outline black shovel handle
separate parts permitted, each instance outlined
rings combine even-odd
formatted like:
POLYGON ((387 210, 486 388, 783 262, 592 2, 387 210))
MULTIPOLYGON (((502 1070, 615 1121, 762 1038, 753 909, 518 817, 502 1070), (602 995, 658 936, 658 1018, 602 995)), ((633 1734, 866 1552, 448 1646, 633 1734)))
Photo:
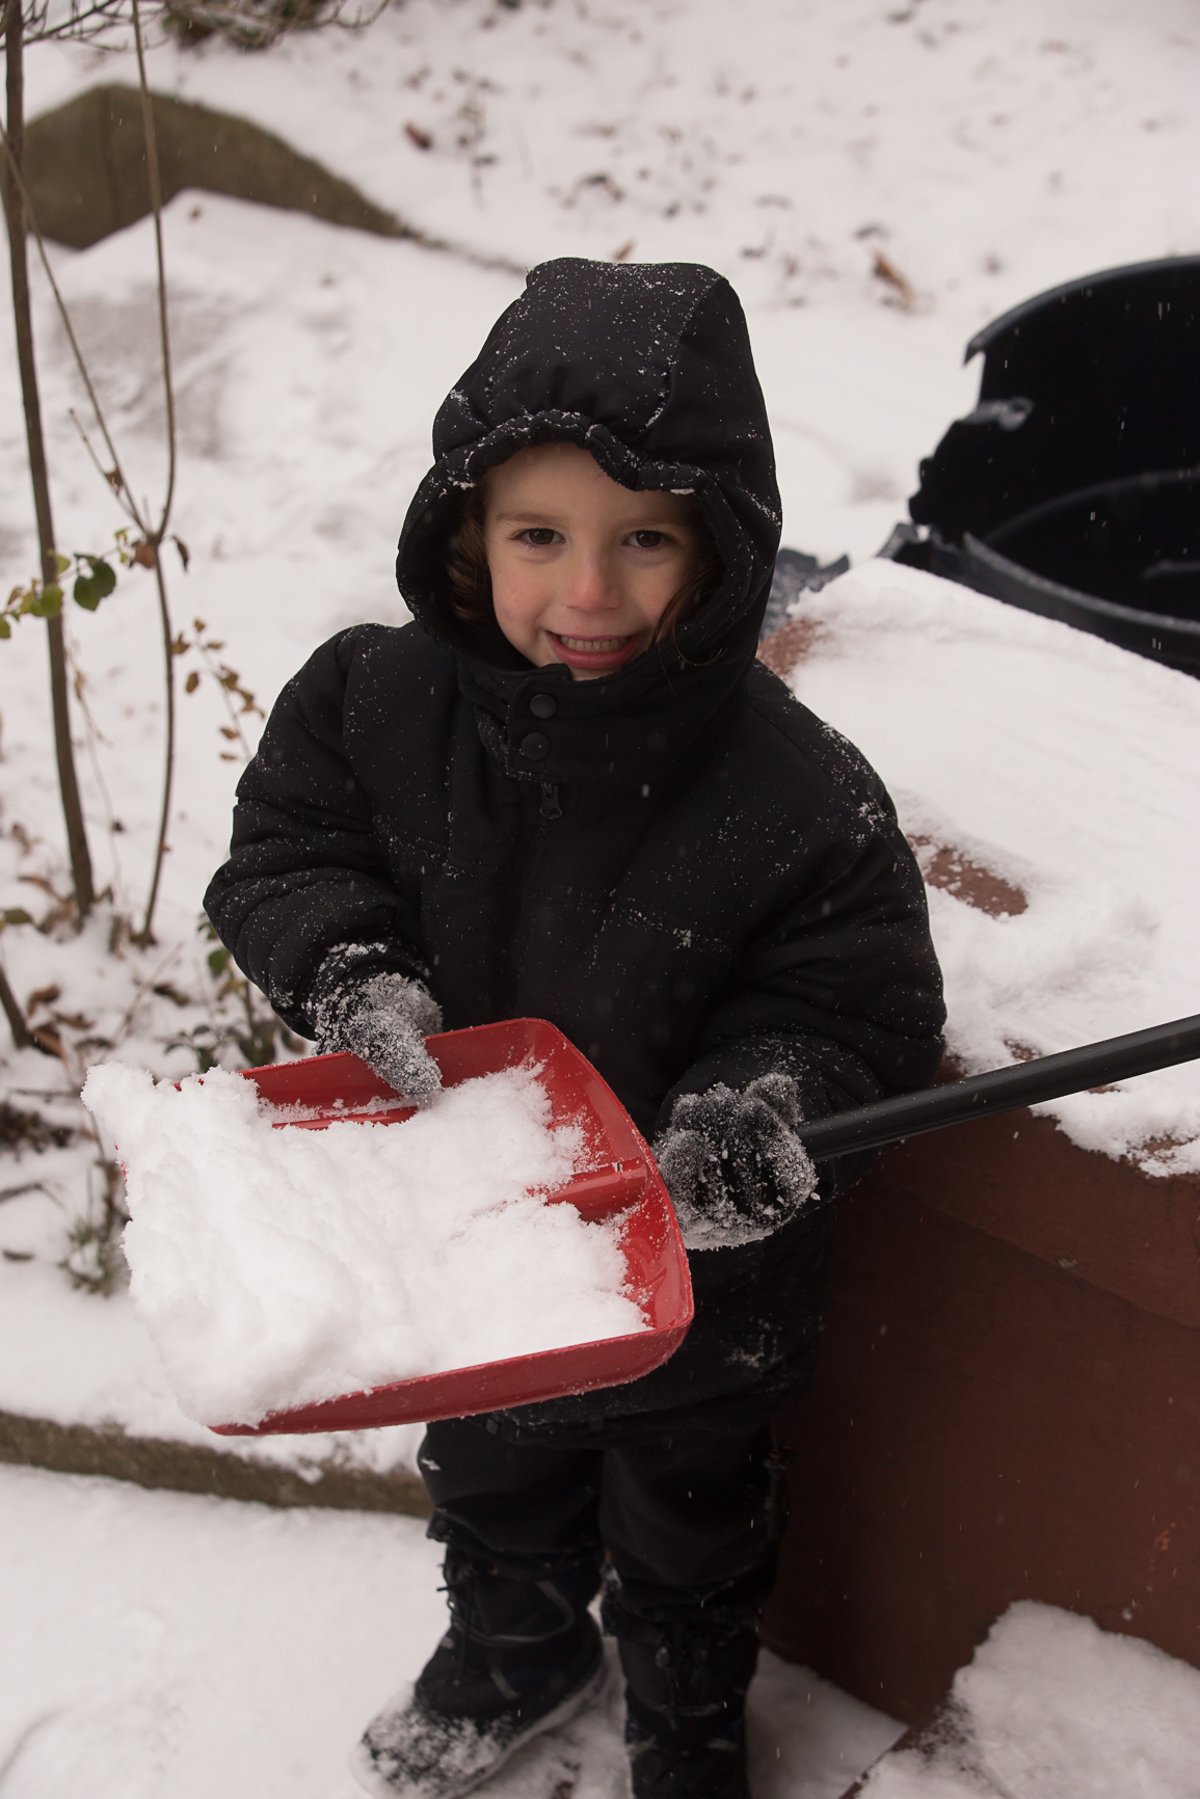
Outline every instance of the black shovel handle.
POLYGON ((801 1126, 803 1141, 814 1161, 829 1160, 848 1153, 881 1148, 909 1137, 1080 1091, 1200 1057, 1200 1014, 916 1092, 888 1098, 801 1126))

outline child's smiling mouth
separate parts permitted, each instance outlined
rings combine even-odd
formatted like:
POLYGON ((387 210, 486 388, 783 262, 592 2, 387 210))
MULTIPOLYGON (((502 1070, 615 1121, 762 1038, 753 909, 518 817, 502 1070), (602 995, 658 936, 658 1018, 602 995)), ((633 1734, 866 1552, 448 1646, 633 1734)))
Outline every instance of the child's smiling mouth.
POLYGON ((546 634, 557 658, 577 673, 596 673, 607 672, 620 666, 637 654, 642 647, 646 633, 589 637, 561 634, 549 630, 546 634))
POLYGON ((616 636, 600 638, 588 638, 568 636, 564 634, 551 634, 556 636, 558 641, 571 650, 600 653, 613 652, 621 649, 632 640, 629 636, 616 636))

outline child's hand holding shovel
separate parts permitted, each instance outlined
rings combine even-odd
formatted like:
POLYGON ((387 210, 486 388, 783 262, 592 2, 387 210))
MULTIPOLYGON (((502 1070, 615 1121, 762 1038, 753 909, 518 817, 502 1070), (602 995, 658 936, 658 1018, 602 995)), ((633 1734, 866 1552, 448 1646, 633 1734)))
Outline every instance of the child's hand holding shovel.
POLYGON ((704 1092, 684 1094, 676 1101, 667 1127, 653 1147, 672 1200, 687 1249, 722 1248, 758 1240, 791 1221, 815 1189, 815 1171, 800 1136, 801 1121, 794 1083, 784 1074, 770 1074, 757 1078, 741 1093, 719 1084, 704 1092))
POLYGON ((318 971, 308 1008, 317 1033, 320 1052, 353 1052, 400 1095, 418 1104, 426 1103, 442 1089, 440 1071, 425 1047, 425 1037, 441 1028, 441 1009, 419 982, 400 973, 378 968, 381 946, 341 945, 329 953, 318 971))

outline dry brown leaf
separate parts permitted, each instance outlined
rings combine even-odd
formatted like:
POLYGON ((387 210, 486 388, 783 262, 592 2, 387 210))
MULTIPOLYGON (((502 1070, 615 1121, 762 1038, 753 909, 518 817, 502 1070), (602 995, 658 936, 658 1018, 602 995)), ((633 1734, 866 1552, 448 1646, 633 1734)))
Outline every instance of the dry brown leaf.
POLYGON ((872 252, 872 273, 887 286, 895 296, 895 303, 906 309, 913 308, 917 299, 916 291, 908 279, 882 249, 875 247, 872 252))

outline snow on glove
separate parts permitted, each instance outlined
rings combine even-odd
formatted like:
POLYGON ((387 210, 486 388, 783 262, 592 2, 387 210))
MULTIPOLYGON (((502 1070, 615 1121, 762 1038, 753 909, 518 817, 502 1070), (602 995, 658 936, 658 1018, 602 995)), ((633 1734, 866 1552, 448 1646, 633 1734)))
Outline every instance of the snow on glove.
POLYGON ((718 1248, 760 1240, 792 1219, 815 1189, 815 1170, 797 1132, 800 1116, 794 1083, 784 1074, 770 1074, 757 1078, 741 1093, 720 1084, 700 1094, 685 1094, 676 1101, 668 1126, 653 1147, 688 1249, 718 1248))
POLYGON ((441 1028, 441 1009, 420 983, 396 972, 353 973, 354 962, 369 961, 370 952, 358 946, 339 946, 322 964, 308 1005, 320 1052, 349 1052, 355 1054, 399 1094, 421 1104, 441 1091, 441 1073, 425 1046, 425 1037, 441 1028))

